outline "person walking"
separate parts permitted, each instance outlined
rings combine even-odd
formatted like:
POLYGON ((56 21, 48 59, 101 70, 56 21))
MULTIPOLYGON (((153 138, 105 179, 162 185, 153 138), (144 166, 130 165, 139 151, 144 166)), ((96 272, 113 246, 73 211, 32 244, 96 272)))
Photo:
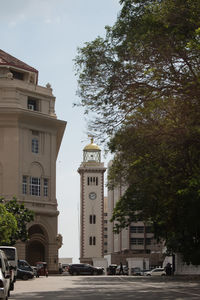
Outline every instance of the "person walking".
POLYGON ((120 269, 119 274, 122 275, 120 274, 124 275, 123 266, 121 261, 120 263, 120 269))

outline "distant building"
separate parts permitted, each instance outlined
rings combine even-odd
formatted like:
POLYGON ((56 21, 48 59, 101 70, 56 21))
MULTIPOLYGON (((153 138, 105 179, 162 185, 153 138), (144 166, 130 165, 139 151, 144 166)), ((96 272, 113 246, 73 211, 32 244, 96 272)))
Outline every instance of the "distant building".
POLYGON ((103 258, 104 254, 104 173, 106 169, 101 161, 101 151, 99 147, 94 143, 92 138, 90 144, 86 146, 83 150, 83 161, 79 167, 78 172, 80 175, 80 241, 80 262, 93 264, 93 258, 103 258))
POLYGON ((66 122, 57 119, 55 112, 55 98, 49 83, 44 87, 38 85, 38 71, 23 62, 1 50, 0 51, 0 195, 9 200, 15 195, 19 202, 23 202, 25 206, 35 212, 35 219, 31 224, 27 224, 30 238, 27 243, 17 242, 18 253, 20 259, 26 259, 32 266, 38 261, 46 261, 50 272, 54 272, 58 267, 58 249, 62 244, 62 238, 57 231, 57 221, 58 215, 56 193, 56 161, 66 124, 66 122))
POLYGON ((59 263, 63 265, 72 264, 72 258, 59 258, 59 263))
MULTIPOLYGON (((162 264, 163 259, 162 254, 162 244, 156 242, 154 238, 150 224, 145 224, 142 222, 133 222, 129 227, 124 229, 118 234, 113 233, 114 223, 108 222, 108 226, 107 251, 107 257, 109 264, 114 263, 118 264, 121 262, 126 263, 126 258, 136 257, 140 258, 149 259, 149 263, 151 267, 157 266, 162 264)), ((108 190, 108 214, 107 219, 110 220, 112 216, 114 208, 117 202, 124 193, 127 187, 119 185, 112 190, 108 190)), ((110 163, 108 167, 112 164, 110 163)))

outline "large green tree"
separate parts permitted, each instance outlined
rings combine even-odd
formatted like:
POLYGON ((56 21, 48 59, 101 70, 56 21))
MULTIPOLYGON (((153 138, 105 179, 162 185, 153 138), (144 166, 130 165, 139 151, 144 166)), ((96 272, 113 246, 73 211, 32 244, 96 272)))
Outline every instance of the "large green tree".
MULTIPOLYGON (((106 38, 99 37, 78 50, 78 54, 75 61, 77 69, 79 87, 78 92, 81 99, 80 104, 85 107, 85 114, 95 113, 91 117, 89 129, 95 133, 101 133, 113 134, 124 121, 129 121, 130 116, 144 108, 156 101, 175 101, 181 106, 188 102, 198 102, 200 85, 199 80, 199 66, 200 60, 199 56, 200 38, 199 32, 200 22, 199 18, 200 2, 196 0, 172 0, 154 1, 146 0, 142 1, 122 0, 123 7, 114 26, 106 28, 106 38)), ((130 121, 133 125, 133 117, 130 121)))
POLYGON ((113 221, 119 221, 116 226, 116 231, 137 219, 152 222, 156 237, 164 239, 169 251, 176 251, 182 253, 184 261, 200 265, 200 220, 198 216, 200 199, 200 146, 200 21, 200 0, 145 0, 141 1, 127 0, 121 0, 122 7, 116 22, 113 27, 106 27, 106 38, 97 38, 80 49, 76 58, 77 73, 79 77, 79 88, 78 92, 81 98, 80 104, 85 108, 85 113, 90 115, 89 130, 102 137, 110 136, 109 148, 115 155, 114 161, 109 173, 109 187, 123 182, 128 187, 126 193, 118 203, 114 212, 113 221))

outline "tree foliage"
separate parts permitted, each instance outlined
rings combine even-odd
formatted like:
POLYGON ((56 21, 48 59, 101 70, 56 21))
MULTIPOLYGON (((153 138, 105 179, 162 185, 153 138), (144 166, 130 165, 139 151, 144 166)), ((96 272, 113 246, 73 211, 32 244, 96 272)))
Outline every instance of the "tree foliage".
POLYGON ((15 218, 11 213, 7 212, 7 211, 4 205, 0 203, 0 245, 9 244, 10 242, 11 237, 16 234, 17 228, 17 223, 15 218))
POLYGON ((198 216, 200 197, 200 103, 200 0, 121 0, 122 8, 116 22, 113 27, 106 27, 106 38, 99 37, 79 50, 75 61, 79 78, 79 95, 86 114, 93 113, 93 117, 89 123, 89 129, 101 137, 110 136, 108 147, 115 156, 109 175, 109 188, 122 183, 128 187, 124 195, 117 204, 112 221, 116 221, 116 231, 134 221, 141 220, 151 222, 154 228, 155 236, 165 240, 169 251, 181 252, 186 263, 200 264, 200 220, 198 216))
POLYGON ((106 133, 110 135, 117 130, 124 121, 128 122, 130 117, 136 112, 151 105, 152 101, 159 101, 164 99, 170 101, 174 100, 181 105, 185 101, 198 101, 200 85, 199 78, 199 29, 200 25, 199 14, 200 4, 198 0, 188 0, 140 1, 126 0, 121 2, 123 6, 114 27, 106 27, 106 38, 99 37, 79 50, 75 61, 77 69, 79 87, 78 92, 81 99, 81 105, 85 107, 85 113, 95 112, 95 117, 90 123, 90 130, 94 130, 96 134, 106 133))
POLYGON ((28 238, 27 224, 32 221, 34 220, 34 212, 26 208, 25 207, 23 203, 22 204, 18 203, 16 198, 14 196, 13 199, 9 201, 4 203, 3 199, 1 197, 1 204, 0 204, 4 212, 6 212, 4 216, 10 217, 9 222, 5 223, 3 216, 0 215, 0 222, 5 225, 4 226, 4 234, 5 238, 1 239, 0 240, 2 245, 4 244, 9 245, 13 245, 15 244, 17 240, 22 240, 20 241, 25 242, 28 238))

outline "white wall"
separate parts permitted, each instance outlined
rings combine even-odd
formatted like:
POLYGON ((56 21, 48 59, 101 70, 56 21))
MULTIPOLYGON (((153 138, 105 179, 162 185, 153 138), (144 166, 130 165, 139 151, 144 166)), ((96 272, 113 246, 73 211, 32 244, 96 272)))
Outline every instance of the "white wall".
POLYGON ((185 264, 182 260, 180 254, 176 254, 175 257, 175 275, 200 275, 200 265, 196 266, 191 264, 189 265, 185 264))

